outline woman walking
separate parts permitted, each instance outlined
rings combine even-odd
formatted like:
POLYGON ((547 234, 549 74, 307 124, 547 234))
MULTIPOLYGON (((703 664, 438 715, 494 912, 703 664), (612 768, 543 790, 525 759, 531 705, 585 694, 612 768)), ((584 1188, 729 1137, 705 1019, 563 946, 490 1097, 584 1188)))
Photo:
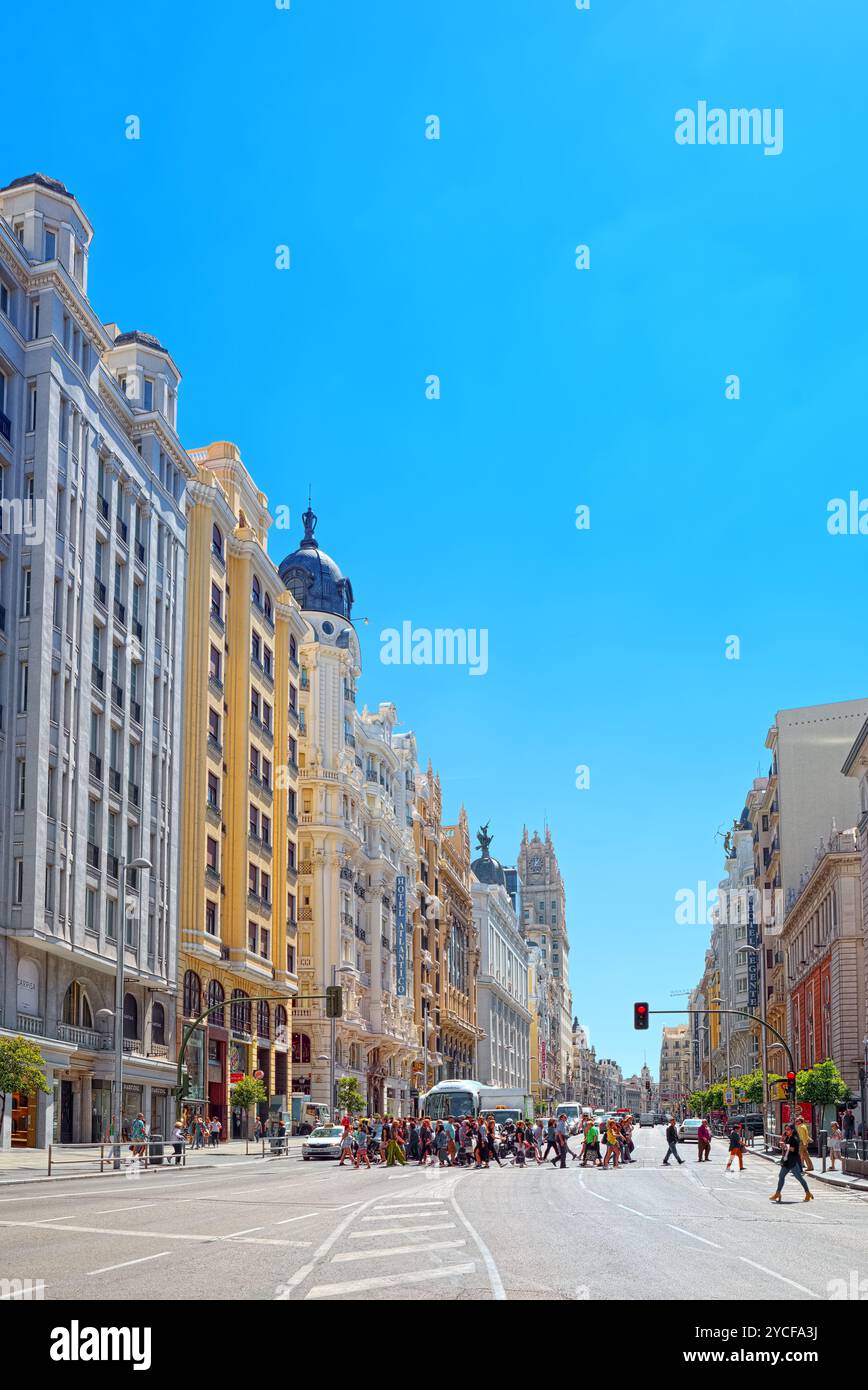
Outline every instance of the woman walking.
POLYGON ((803 1176, 800 1158, 800 1145, 799 1136, 794 1125, 790 1123, 786 1127, 785 1134, 782 1142, 784 1149, 784 1155, 780 1165, 779 1177, 776 1192, 769 1197, 772 1202, 781 1202, 781 1193, 784 1182, 788 1174, 792 1175, 798 1181, 805 1191, 804 1201, 813 1200, 813 1196, 803 1176))
POLYGON ((449 1138, 446 1132, 442 1121, 437 1121, 433 1144, 433 1151, 441 1168, 449 1162, 448 1153, 449 1138))
POLYGON ((734 1125, 730 1133, 729 1140, 729 1157, 727 1162, 725 1171, 729 1172, 734 1158, 738 1157, 739 1169, 742 1172, 744 1167, 743 1160, 743 1139, 740 1125, 734 1125))
POLYGON ((842 1152, 842 1137, 840 1128, 837 1122, 833 1122, 831 1126, 828 1142, 828 1149, 830 1157, 830 1171, 835 1171, 837 1162, 841 1158, 842 1152))
POLYGON ((610 1118, 607 1124, 606 1135, 606 1154, 603 1164, 604 1168, 608 1167, 610 1157, 616 1169, 619 1165, 620 1150, 619 1139, 619 1129, 614 1119, 610 1118))
POLYGON ((349 1158, 351 1167, 356 1165, 354 1164, 353 1143, 353 1137, 352 1130, 349 1124, 345 1124, 343 1130, 340 1145, 340 1149, 341 1155, 338 1167, 343 1167, 346 1158, 349 1158))
POLYGON ((359 1168, 363 1162, 370 1171, 371 1165, 368 1151, 369 1133, 366 1122, 362 1122, 358 1128, 356 1142, 356 1153, 354 1163, 355 1168, 359 1168))

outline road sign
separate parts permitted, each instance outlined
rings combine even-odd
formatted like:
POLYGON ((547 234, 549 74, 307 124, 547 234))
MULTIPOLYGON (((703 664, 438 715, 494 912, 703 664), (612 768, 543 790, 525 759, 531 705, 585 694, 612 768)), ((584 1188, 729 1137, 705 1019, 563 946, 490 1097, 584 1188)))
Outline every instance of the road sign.
POLYGON ((729 1105, 733 1103, 733 1092, 731 1088, 727 1088, 725 1092, 725 1103, 729 1105))
POLYGON ((260 1070, 256 1070, 253 1074, 254 1078, 261 1081, 264 1077, 264 1071, 260 1070))

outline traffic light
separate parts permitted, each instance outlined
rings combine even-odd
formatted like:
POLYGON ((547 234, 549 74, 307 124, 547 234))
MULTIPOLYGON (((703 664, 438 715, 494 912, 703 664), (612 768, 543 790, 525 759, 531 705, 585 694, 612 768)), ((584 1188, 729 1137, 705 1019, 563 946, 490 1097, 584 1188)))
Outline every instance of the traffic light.
POLYGON ((639 1030, 647 1030, 649 1027, 649 1007, 647 1002, 638 1002, 634 1004, 634 1029, 639 1030))
POLYGON ((790 1105, 794 1107, 796 1102, 796 1073, 793 1071, 788 1071, 786 1075, 788 1098, 790 1105))
POLYGON ((342 987, 337 985, 326 986, 326 1017, 330 1019, 342 1018, 342 987))

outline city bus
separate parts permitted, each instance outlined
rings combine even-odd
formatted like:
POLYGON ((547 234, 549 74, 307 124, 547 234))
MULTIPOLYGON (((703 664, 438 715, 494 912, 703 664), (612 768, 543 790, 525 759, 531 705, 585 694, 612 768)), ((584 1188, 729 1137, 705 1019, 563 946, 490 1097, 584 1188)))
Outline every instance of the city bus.
POLYGON ((437 1083, 420 1100, 420 1115, 433 1121, 462 1116, 475 1118, 491 1114, 498 1123, 533 1119, 533 1102, 530 1095, 518 1089, 489 1087, 470 1079, 453 1079, 437 1083))

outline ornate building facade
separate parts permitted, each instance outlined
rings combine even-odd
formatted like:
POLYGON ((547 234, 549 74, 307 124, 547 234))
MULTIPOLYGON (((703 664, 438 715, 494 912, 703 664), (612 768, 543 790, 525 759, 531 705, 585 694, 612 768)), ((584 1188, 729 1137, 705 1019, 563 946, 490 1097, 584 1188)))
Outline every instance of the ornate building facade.
POLYGON ((488 1085, 521 1089, 529 1092, 531 1084, 530 1055, 531 1017, 528 990, 528 947, 520 931, 513 904, 507 888, 505 869, 489 852, 491 838, 485 825, 478 833, 480 855, 471 864, 474 920, 480 945, 480 968, 478 984, 478 1022, 481 1035, 478 1047, 478 1080, 488 1085))
POLYGON ((353 586, 315 539, 317 519, 309 507, 303 518, 305 533, 299 548, 280 563, 280 577, 299 605, 308 624, 307 640, 302 644, 300 686, 298 997, 292 1036, 292 1088, 330 1105, 330 1029, 320 997, 333 982, 343 986, 344 1012, 336 1027, 335 1075, 355 1077, 370 1113, 407 1110, 421 1041, 415 1009, 419 986, 413 926, 419 905, 416 843, 412 827, 415 784, 404 745, 395 737, 396 709, 383 703, 376 712, 356 711, 356 689, 361 670, 359 642, 352 622, 353 586), (399 919, 398 878, 405 890, 406 920, 399 919), (406 986, 399 978, 399 962, 406 962, 406 986))
POLYGON ((257 489, 234 444, 219 443, 190 452, 199 476, 188 487, 188 570, 185 633, 186 652, 182 893, 179 1007, 181 1026, 216 1006, 190 1037, 185 1056, 188 1073, 187 1109, 220 1118, 224 1135, 241 1134, 243 1115, 229 1112, 231 1078, 261 1070, 268 1099, 260 1108, 265 1119, 270 1099, 286 1109, 291 1088, 289 1049, 292 998, 297 992, 296 934, 299 700, 299 651, 308 630, 297 603, 285 590, 266 549, 270 517, 265 496, 257 489))
POLYGON ((537 1014, 535 1067, 538 1078, 539 1099, 559 1098, 572 1083, 572 997, 569 984, 569 940, 567 931, 565 891, 549 829, 546 827, 544 840, 536 831, 531 838, 524 828, 517 864, 519 891, 519 922, 525 939, 539 959, 534 971, 534 988, 537 1014))

